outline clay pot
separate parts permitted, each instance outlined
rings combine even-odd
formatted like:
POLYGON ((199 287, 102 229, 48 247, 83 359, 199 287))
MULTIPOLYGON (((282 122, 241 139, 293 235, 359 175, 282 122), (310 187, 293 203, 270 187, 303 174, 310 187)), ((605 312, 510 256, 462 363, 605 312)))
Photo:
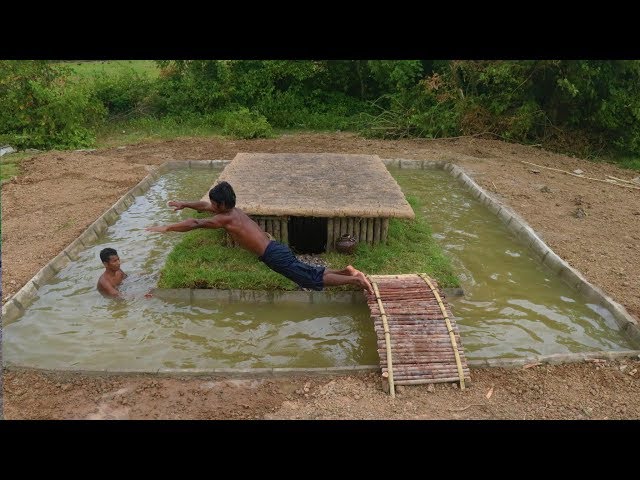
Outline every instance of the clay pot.
POLYGON ((335 244, 336 250, 341 253, 346 254, 352 254, 354 251, 357 244, 357 240, 355 236, 348 234, 344 234, 338 238, 335 244))

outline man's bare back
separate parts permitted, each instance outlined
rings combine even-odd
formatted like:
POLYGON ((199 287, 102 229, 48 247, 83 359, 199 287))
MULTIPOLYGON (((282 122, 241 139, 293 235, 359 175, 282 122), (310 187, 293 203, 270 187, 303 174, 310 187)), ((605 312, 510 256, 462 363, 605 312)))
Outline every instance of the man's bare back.
POLYGON ((270 240, 260 226, 240 209, 235 207, 227 212, 215 215, 214 218, 219 217, 219 219, 224 226, 223 227, 240 246, 245 249, 254 253, 259 256, 263 254, 270 240))

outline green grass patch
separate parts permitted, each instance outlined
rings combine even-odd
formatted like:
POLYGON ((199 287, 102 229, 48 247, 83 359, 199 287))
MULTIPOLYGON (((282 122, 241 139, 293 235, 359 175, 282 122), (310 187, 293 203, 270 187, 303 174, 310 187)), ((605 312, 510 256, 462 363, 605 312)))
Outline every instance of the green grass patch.
MULTIPOLYGON (((219 230, 196 230, 184 234, 184 238, 169 255, 158 284, 159 288, 204 288, 270 290, 294 290, 298 288, 295 283, 272 271, 251 253, 239 248, 229 248, 224 245, 224 232, 219 230)), ((349 264, 369 274, 426 273, 437 280, 441 287, 459 287, 459 281, 453 272, 450 261, 432 237, 430 227, 423 218, 412 220, 391 219, 389 227, 388 244, 374 247, 360 244, 353 255, 344 255, 334 252, 326 253, 322 255, 331 268, 340 269, 349 264)), ((416 198, 408 197, 409 201, 415 211, 421 211, 416 198)), ((354 289, 348 285, 336 289, 354 289)))
POLYGON ((20 174, 20 163, 23 159, 32 157, 33 153, 17 152, 16 153, 4 155, 5 156, 0 157, 0 181, 9 179, 20 174))
POLYGON ((156 62, 152 60, 109 60, 107 61, 87 61, 59 62, 63 65, 71 69, 78 78, 91 78, 102 75, 113 76, 117 76, 129 71, 147 75, 151 78, 158 78, 160 70, 157 66, 156 62))
POLYGON ((152 140, 167 140, 182 137, 209 137, 222 135, 222 127, 209 121, 203 117, 164 117, 160 118, 144 117, 125 121, 108 123, 98 130, 97 137, 97 148, 106 148, 152 140))
POLYGON ((595 160, 597 161, 615 164, 623 168, 632 170, 636 171, 640 171, 640 157, 634 156, 618 156, 614 157, 604 156, 595 160))

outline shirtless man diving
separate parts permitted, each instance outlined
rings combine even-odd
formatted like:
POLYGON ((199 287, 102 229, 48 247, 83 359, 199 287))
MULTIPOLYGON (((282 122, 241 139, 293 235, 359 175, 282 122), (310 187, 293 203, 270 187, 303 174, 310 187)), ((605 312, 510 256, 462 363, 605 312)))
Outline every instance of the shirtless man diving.
POLYGON ((302 287, 320 291, 325 287, 349 284, 358 286, 373 294, 373 290, 370 283, 364 274, 350 265, 340 270, 335 270, 320 266, 315 266, 299 261, 287 245, 268 238, 266 233, 256 222, 235 206, 236 202, 235 192, 228 182, 220 182, 209 191, 210 202, 204 201, 187 202, 179 201, 170 201, 168 205, 174 207, 174 212, 188 207, 201 212, 210 212, 214 214, 212 218, 200 219, 189 219, 170 225, 146 227, 149 232, 185 232, 199 228, 221 228, 227 231, 236 242, 243 248, 256 254, 260 260, 273 270, 288 278, 302 287))

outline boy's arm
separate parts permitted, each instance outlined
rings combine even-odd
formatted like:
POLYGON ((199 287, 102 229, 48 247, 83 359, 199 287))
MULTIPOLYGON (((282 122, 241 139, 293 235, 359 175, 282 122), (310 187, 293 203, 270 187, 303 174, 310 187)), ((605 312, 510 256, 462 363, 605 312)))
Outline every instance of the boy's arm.
POLYGON ((184 202, 186 201, 169 201, 167 205, 173 207, 175 212, 184 208, 190 208, 196 210, 200 212, 208 211, 212 211, 211 208, 212 206, 210 202, 204 201, 184 202))
POLYGON ((147 231, 163 233, 172 231, 177 232, 186 232, 200 228, 224 228, 224 222, 217 216, 211 217, 213 218, 199 219, 191 218, 175 224, 160 226, 154 226, 145 228, 147 231))

